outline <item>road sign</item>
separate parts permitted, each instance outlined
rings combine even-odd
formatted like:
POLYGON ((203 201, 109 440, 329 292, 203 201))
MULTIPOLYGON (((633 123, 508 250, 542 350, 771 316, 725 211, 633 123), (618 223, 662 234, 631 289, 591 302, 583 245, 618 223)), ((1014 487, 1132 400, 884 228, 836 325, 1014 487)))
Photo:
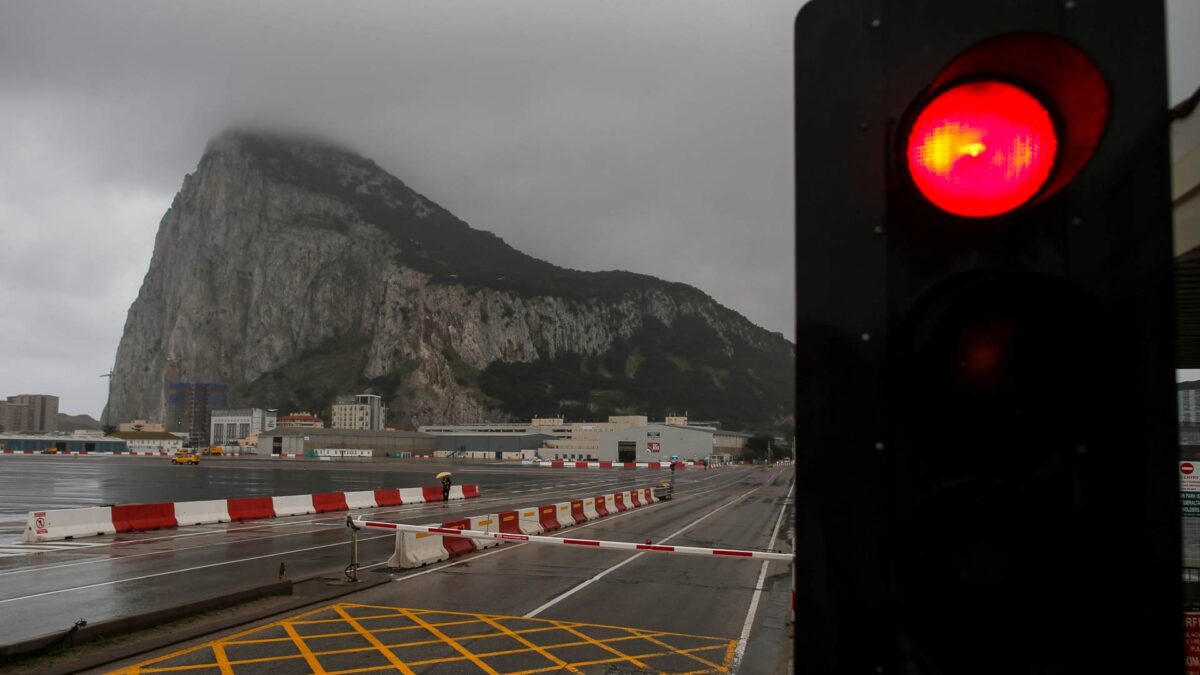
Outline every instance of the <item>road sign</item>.
POLYGON ((1186 658, 1186 675, 1200 675, 1200 612, 1185 612, 1186 658))
POLYGON ((1182 460, 1179 464, 1179 476, 1181 492, 1200 492, 1200 473, 1196 473, 1194 463, 1182 460))

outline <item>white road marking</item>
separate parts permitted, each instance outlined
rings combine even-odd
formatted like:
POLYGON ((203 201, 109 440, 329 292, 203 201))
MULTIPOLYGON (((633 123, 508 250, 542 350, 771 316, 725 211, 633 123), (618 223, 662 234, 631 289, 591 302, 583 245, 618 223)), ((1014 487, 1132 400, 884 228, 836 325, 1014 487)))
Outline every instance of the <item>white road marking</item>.
MULTIPOLYGON (((744 626, 740 636, 731 667, 731 672, 736 673, 744 655, 760 598, 763 589, 763 585, 770 561, 763 562, 744 626)), ((767 549, 773 549, 775 541, 792 495, 794 488, 794 478, 775 525, 775 526, 767 549)))
MULTIPOLYGON (((161 536, 141 538, 119 542, 105 541, 93 543, 78 543, 91 547, 109 547, 117 549, 143 544, 210 535, 221 535, 262 532, 266 528, 278 528, 292 526, 315 525, 326 526, 341 519, 341 515, 326 521, 306 520, 287 520, 301 516, 286 517, 273 521, 244 521, 237 523, 215 524, 208 529, 176 534, 177 530, 172 530, 173 534, 161 536)), ((263 536, 239 538, 234 542, 224 541, 126 555, 110 558, 123 560, 156 555, 172 555, 180 552, 253 541, 261 541, 284 537, 329 532, 323 527, 263 536)), ((429 504, 406 504, 399 507, 376 507, 372 509, 355 510, 371 517, 386 516, 415 517, 421 515, 429 504)), ((27 572, 39 572, 87 564, 95 564, 95 559, 90 560, 48 565, 33 565, 10 570, 0 571, 0 577, 27 572)), ((488 503, 502 501, 506 498, 503 494, 493 497, 468 500, 454 504, 473 507, 488 503)), ((599 483, 621 482, 621 478, 611 477, 599 483)), ((719 476, 712 476, 695 482, 697 484, 719 476)), ((350 512, 337 512, 343 514, 350 512)))
POLYGON ((69 542, 60 543, 19 544, 7 545, 0 545, 0 557, 10 557, 40 553, 45 553, 67 551, 77 551, 84 548, 91 548, 104 545, 100 544, 69 542))
MULTIPOLYGON (((564 593, 554 598, 523 616, 527 618, 532 618, 549 608, 590 585, 615 570, 638 559, 647 553, 640 552, 610 567, 564 593)), ((681 534, 712 515, 744 499, 763 486, 758 486, 714 509, 675 532, 662 539, 659 543, 664 544, 676 536, 681 534)))
MULTIPOLYGON (((14 598, 0 599, 1 604, 70 592, 114 585, 175 574, 179 574, 197 570, 292 554, 332 547, 346 547, 346 541, 335 543, 285 551, 220 562, 161 572, 122 579, 48 591, 14 598)), ((394 537, 391 533, 374 537, 361 538, 360 542, 383 538, 394 537)))

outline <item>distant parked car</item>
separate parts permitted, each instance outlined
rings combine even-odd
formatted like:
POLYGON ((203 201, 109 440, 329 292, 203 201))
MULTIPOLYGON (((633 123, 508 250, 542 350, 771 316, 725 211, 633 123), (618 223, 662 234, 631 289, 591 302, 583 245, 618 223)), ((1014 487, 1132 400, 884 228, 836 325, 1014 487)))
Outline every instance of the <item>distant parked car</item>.
POLYGON ((172 464, 185 464, 198 465, 200 462, 199 456, 189 452, 183 452, 182 454, 178 453, 172 457, 172 464))
POLYGON ((47 447, 41 451, 41 454, 57 454, 59 450, 55 447, 47 447))

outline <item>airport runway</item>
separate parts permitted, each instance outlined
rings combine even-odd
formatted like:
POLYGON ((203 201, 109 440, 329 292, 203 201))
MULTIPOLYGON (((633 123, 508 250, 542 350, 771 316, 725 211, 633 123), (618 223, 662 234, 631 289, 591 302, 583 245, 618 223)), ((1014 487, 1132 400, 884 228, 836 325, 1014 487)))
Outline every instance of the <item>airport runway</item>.
MULTIPOLYGON (((347 563, 347 534, 341 513, 82 539, 42 553, 0 558, 0 612, 23 620, 0 624, 0 644, 66 629, 78 618, 94 621, 151 610, 272 582, 282 561, 292 579, 337 572, 347 563)), ((510 544, 437 567, 433 574, 395 574, 397 582, 366 593, 370 602, 449 611, 525 615, 537 609, 539 617, 738 638, 762 570, 754 563, 608 551, 578 551, 510 544)), ((4 459, 0 493, 13 507, 34 508, 38 485, 67 480, 78 488, 57 506, 159 500, 170 493, 180 500, 258 494, 274 484, 294 487, 275 494, 425 485, 446 464, 291 462, 287 460, 215 460, 196 467, 174 467, 161 458, 52 458, 4 459)), ((790 511, 783 518, 792 469, 730 467, 711 470, 681 470, 676 478, 680 498, 574 528, 580 537, 642 542, 646 538, 684 545, 765 548, 777 521, 791 523, 790 511)), ((460 483, 479 483, 484 496, 443 508, 437 504, 363 510, 370 518, 420 524, 650 485, 668 475, 669 471, 550 469, 504 465, 463 464, 452 467, 460 483)), ((367 565, 384 561, 393 549, 393 535, 363 532, 360 558, 367 565)), ((772 589, 787 572, 785 565, 772 564, 772 589)), ((378 564, 368 574, 384 573, 378 564)))

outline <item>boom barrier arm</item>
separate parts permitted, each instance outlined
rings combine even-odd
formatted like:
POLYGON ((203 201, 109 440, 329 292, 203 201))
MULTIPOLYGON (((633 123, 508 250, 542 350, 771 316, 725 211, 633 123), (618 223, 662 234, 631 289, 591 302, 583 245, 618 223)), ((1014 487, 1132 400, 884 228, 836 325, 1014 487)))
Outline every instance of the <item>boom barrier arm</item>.
POLYGON ((701 548, 697 547, 642 544, 624 542, 551 537, 531 535, 456 529, 354 519, 347 516, 347 525, 355 529, 367 528, 418 533, 438 534, 443 536, 525 542, 536 544, 563 545, 610 549, 632 550, 700 556, 713 556, 772 560, 792 562, 795 554, 745 550, 701 548))

